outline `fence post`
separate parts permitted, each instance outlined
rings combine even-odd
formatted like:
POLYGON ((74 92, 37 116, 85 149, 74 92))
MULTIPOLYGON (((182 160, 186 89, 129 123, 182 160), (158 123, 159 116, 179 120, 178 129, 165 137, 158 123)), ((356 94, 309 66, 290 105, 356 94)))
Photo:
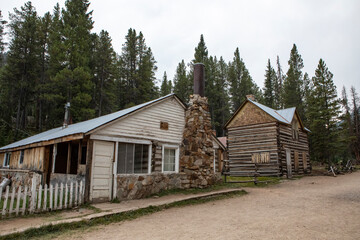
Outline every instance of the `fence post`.
POLYGON ((6 214, 7 203, 9 194, 9 186, 6 186, 6 191, 4 201, 2 213, 3 218, 6 214))
POLYGON ((78 206, 78 183, 76 180, 75 185, 75 202, 74 206, 78 206))
POLYGON ((67 208, 68 194, 68 186, 66 182, 65 187, 65 195, 64 208, 66 209, 67 208))
POLYGON ((48 188, 47 184, 45 184, 44 189, 44 196, 43 207, 43 211, 46 211, 47 207, 47 189, 48 191, 47 186, 48 188))
POLYGON ((51 212, 53 209, 53 187, 51 183, 50 185, 50 199, 49 206, 51 212))
POLYGON ((16 216, 18 216, 19 212, 20 203, 21 193, 21 191, 22 189, 21 184, 18 189, 17 199, 16 208, 16 216))
POLYGON ((25 215, 27 202, 27 196, 28 186, 25 186, 24 194, 23 199, 22 214, 23 215, 25 215))
POLYGON ((54 210, 57 210, 57 205, 58 207, 57 203, 58 199, 58 183, 56 183, 55 186, 55 193, 54 206, 54 210))
POLYGON ((37 208, 39 211, 41 211, 41 207, 42 197, 42 185, 39 186, 38 202, 37 208))
POLYGON ((63 183, 61 183, 60 186, 60 195, 59 204, 59 208, 62 209, 63 194, 63 183))
POLYGON ((11 215, 14 209, 13 208, 15 196, 16 189, 15 191, 15 187, 16 186, 12 187, 11 199, 9 209, 9 215, 11 215))
POLYGON ((34 212, 35 206, 36 202, 35 204, 36 198, 36 180, 35 176, 33 176, 32 181, 31 195, 30 210, 30 214, 34 212))
POLYGON ((82 203, 83 195, 83 181, 80 181, 79 197, 79 205, 83 204, 82 203))
POLYGON ((71 182, 70 185, 70 192, 69 207, 71 208, 72 207, 73 193, 73 182, 71 182))

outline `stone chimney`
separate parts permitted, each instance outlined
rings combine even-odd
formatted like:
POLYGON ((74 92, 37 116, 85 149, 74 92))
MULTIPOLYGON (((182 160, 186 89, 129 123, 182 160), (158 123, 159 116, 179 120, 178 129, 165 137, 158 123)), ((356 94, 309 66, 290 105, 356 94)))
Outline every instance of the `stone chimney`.
POLYGON ((194 64, 194 94, 190 96, 189 106, 186 111, 185 116, 185 126, 183 134, 183 140, 180 153, 180 171, 182 175, 182 188, 203 188, 213 184, 221 180, 221 176, 214 173, 214 153, 212 139, 212 133, 211 120, 209 110, 208 99, 204 96, 205 88, 205 78, 204 66, 202 63, 194 64))

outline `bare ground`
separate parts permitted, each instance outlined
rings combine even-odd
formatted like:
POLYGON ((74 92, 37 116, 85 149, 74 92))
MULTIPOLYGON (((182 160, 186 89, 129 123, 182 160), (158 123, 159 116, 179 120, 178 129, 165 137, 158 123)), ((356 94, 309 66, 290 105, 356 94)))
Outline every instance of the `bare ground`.
POLYGON ((360 170, 358 172, 346 175, 342 175, 335 178, 326 176, 305 177, 299 180, 288 181, 268 188, 248 188, 249 195, 204 204, 170 209, 129 221, 107 225, 76 232, 68 233, 58 237, 58 239, 328 239, 360 239, 360 170))

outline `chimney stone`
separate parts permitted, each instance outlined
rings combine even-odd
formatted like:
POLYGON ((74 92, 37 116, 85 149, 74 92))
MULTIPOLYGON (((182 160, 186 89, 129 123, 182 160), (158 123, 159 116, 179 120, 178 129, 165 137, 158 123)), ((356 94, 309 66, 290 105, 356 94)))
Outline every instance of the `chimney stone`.
POLYGON ((251 94, 250 95, 246 95, 246 98, 252 100, 252 101, 256 101, 255 98, 255 96, 251 94))
POLYGON ((194 64, 194 94, 197 94, 201 96, 202 97, 204 97, 205 87, 205 67, 203 63, 198 63, 194 64))

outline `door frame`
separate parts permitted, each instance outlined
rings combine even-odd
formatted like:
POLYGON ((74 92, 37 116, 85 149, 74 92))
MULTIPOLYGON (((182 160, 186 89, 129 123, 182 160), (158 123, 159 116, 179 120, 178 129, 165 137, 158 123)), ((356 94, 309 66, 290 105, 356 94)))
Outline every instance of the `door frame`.
POLYGON ((291 156, 291 149, 287 148, 285 150, 286 154, 286 158, 287 172, 287 178, 292 178, 292 171, 291 156))
POLYGON ((96 144, 99 142, 106 142, 111 143, 113 144, 113 148, 110 165, 109 178, 109 192, 108 201, 110 201, 112 200, 113 190, 113 165, 115 153, 115 146, 116 148, 115 142, 110 141, 94 140, 93 142, 93 146, 92 151, 93 149, 92 156, 91 177, 89 178, 91 179, 90 184, 90 198, 89 196, 90 201, 93 201, 94 198, 93 198, 94 174, 94 170, 96 158, 95 156, 96 148, 96 144))

